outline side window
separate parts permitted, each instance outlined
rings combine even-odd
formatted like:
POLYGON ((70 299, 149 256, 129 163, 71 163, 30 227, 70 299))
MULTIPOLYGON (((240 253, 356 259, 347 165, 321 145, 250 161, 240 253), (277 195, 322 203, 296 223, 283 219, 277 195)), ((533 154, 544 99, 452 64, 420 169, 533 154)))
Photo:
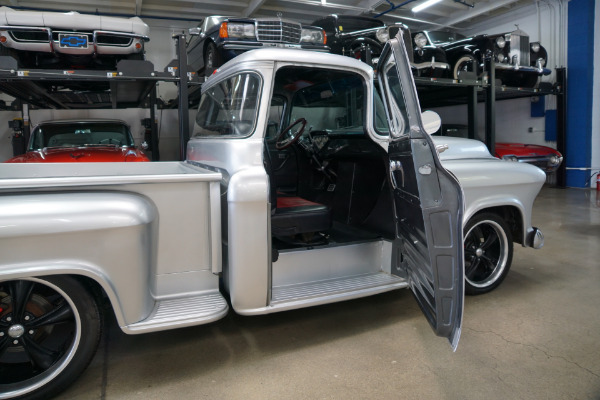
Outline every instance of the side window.
POLYGON ((233 136, 238 137, 249 136, 254 130, 258 109, 261 81, 258 75, 250 73, 241 73, 218 83, 207 89, 202 93, 192 136, 197 137, 233 136))
POLYGON ((408 114, 401 83, 395 62, 390 58, 384 67, 383 82, 379 82, 380 87, 383 91, 387 105, 386 109, 388 122, 391 122, 390 127, 392 135, 396 137, 407 135, 409 133, 408 118, 408 114))
POLYGON ((374 103, 373 107, 374 111, 374 127, 376 132, 380 135, 385 136, 389 136, 389 123, 387 119, 385 108, 380 92, 379 86, 375 85, 374 89, 374 103))

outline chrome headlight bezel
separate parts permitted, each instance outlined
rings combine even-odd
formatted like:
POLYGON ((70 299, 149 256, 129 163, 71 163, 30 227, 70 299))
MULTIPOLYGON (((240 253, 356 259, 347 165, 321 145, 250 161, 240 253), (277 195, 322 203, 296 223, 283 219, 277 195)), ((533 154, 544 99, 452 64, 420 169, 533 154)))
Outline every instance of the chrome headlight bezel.
POLYGON ((540 51, 541 47, 540 43, 538 42, 532 42, 530 45, 531 49, 534 53, 538 53, 540 51))
POLYGON ((498 36, 500 37, 497 37, 495 42, 498 47, 498 48, 503 49, 505 47, 506 43, 506 41, 504 37, 502 36, 498 36))
POLYGON ((387 29, 388 28, 381 28, 377 30, 376 35, 377 39, 382 43, 384 43, 388 41, 389 39, 389 33, 387 29))
POLYGON ((498 60, 498 62, 502 63, 503 62, 504 62, 506 58, 504 54, 503 53, 499 53, 497 56, 498 60))
POLYGON ((427 45, 428 41, 426 35, 423 33, 419 33, 415 35, 414 40, 416 47, 421 48, 425 47, 427 45))
POLYGON ((503 160, 513 162, 518 162, 518 157, 514 155, 506 155, 502 157, 503 160))
POLYGON ((325 44, 325 33, 322 29, 302 28, 301 32, 301 36, 300 43, 325 44))
POLYGON ((255 25, 250 23, 229 22, 227 25, 227 34, 229 38, 255 39, 256 37, 255 29, 255 25))

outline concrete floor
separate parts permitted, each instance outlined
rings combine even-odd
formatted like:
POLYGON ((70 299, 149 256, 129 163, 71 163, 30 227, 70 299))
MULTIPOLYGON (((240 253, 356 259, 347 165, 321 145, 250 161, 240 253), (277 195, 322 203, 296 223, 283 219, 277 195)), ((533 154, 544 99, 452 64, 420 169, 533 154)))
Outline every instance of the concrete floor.
POLYGON ((585 190, 544 188, 536 201, 533 222, 545 232, 546 243, 543 249, 516 248, 512 269, 504 283, 495 291, 486 295, 466 298, 462 336, 457 352, 453 354, 446 340, 434 336, 408 289, 349 302, 258 317, 242 317, 232 313, 223 320, 209 325, 137 336, 126 336, 111 321, 95 359, 79 380, 58 398, 65 399, 372 399, 600 399, 600 198, 595 191, 585 190))

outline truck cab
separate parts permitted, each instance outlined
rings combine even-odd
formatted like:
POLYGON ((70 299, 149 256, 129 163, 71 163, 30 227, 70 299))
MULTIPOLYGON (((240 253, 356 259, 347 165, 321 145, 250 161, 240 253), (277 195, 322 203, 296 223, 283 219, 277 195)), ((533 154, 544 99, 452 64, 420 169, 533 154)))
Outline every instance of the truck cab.
POLYGON ((221 195, 223 214, 222 232, 224 247, 223 282, 235 311, 243 315, 261 314, 345 300, 410 287, 435 332, 449 339, 454 349, 458 342, 463 305, 462 192, 455 178, 441 166, 435 147, 424 126, 404 45, 400 40, 392 39, 381 54, 377 81, 372 67, 347 57, 298 51, 265 50, 249 52, 224 66, 205 82, 187 154, 188 161, 222 174, 221 195))

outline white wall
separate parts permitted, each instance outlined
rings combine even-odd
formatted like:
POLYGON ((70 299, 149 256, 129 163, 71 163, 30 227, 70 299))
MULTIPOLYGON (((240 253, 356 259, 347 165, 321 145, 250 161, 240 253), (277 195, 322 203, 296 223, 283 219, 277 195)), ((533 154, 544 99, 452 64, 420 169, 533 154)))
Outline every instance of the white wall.
MULTIPOLYGON (((132 133, 137 144, 143 142, 143 129, 140 123, 140 119, 150 117, 150 109, 107 109, 103 110, 30 110, 31 127, 43 121, 57 119, 99 118, 122 119, 130 125, 132 133)), ((156 71, 163 71, 167 64, 176 57, 175 42, 172 34, 180 33, 197 24, 190 22, 156 19, 148 19, 144 21, 150 26, 150 40, 146 45, 146 54, 147 60, 153 63, 156 71)), ((179 135, 177 110, 158 110, 156 116, 159 123, 159 141, 161 160, 176 160, 179 156, 179 135)), ((21 117, 21 112, 5 111, 0 111, 0 162, 12 157, 12 149, 11 140, 13 132, 8 127, 8 121, 21 117)), ((177 90, 174 84, 164 82, 158 84, 158 97, 166 101, 177 97, 177 90)), ((13 98, 0 93, 0 99, 4 99, 9 105, 13 98)), ((189 119, 193 122, 193 116, 189 119)))
MULTIPOLYGON (((489 20, 482 24, 474 25, 468 30, 460 32, 468 36, 479 34, 492 34, 508 32, 516 29, 515 24, 522 30, 529 34, 531 42, 539 41, 549 53, 547 67, 553 71, 551 75, 543 77, 541 81, 550 82, 555 82, 554 68, 566 65, 566 44, 564 40, 565 30, 561 28, 559 15, 558 1, 552 7, 544 3, 540 3, 539 14, 535 4, 516 9, 504 15, 489 20)), ((521 142, 556 147, 556 142, 549 142, 545 140, 545 119, 541 117, 531 118, 530 113, 532 100, 530 98, 496 101, 496 142, 521 142), (530 127, 534 132, 528 132, 530 127)), ((454 123, 467 124, 467 106, 453 106, 435 109, 442 118, 443 123, 454 123)), ((483 104, 478 104, 478 128, 482 140, 484 136, 485 113, 483 104)), ((556 96, 546 96, 546 109, 556 109, 556 96)))

